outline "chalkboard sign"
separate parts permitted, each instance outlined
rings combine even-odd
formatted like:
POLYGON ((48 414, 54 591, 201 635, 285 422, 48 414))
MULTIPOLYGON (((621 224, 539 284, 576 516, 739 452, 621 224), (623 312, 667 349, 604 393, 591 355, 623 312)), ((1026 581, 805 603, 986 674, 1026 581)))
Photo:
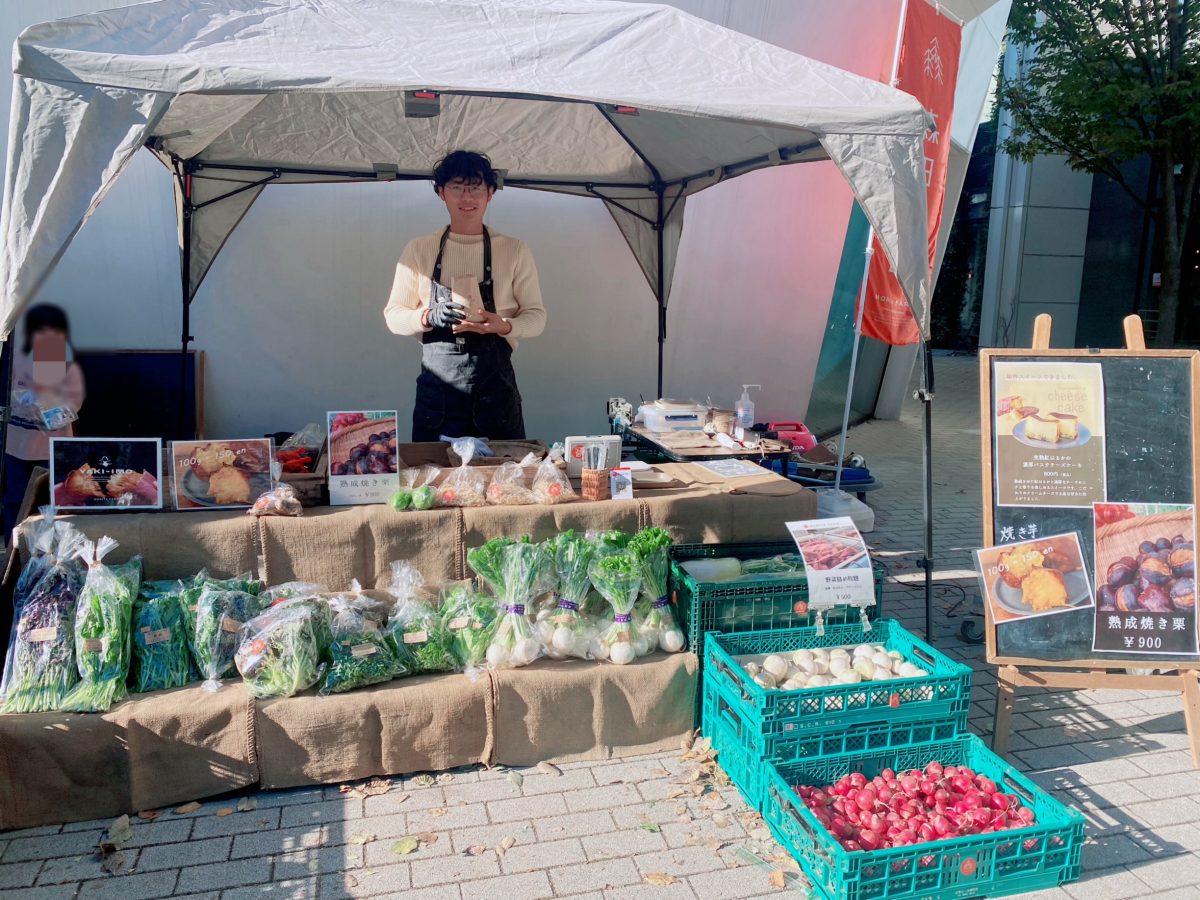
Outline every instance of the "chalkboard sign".
MULTIPOLYGON (((1195 499, 1198 471, 1195 405, 1200 375, 1200 352, 1187 350, 983 350, 980 352, 985 543, 988 547, 1077 532, 1092 597, 1075 596, 1067 589, 1051 600, 1062 608, 1030 612, 1011 587, 996 583, 1013 600, 1012 615, 988 608, 988 661, 1011 665, 1196 668, 1200 662, 1194 594, 1195 499)), ((1054 568, 1048 551, 1045 567, 1054 568)))

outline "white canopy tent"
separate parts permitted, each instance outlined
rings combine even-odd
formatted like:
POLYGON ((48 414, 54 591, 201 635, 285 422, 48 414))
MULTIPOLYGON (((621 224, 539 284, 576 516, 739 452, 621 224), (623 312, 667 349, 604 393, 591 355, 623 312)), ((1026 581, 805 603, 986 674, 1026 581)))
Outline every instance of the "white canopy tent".
POLYGON ((767 166, 831 158, 849 183, 899 277, 923 333, 927 334, 929 294, 922 142, 928 119, 909 95, 662 6, 578 0, 161 0, 29 27, 18 40, 0 249, 0 333, 7 335, 65 249, 136 151, 148 146, 175 174, 182 271, 184 348, 190 342, 188 307, 207 271, 254 201, 269 184, 425 178, 443 153, 461 147, 483 150, 504 173, 504 185, 596 196, 604 202, 630 245, 659 303, 659 393, 667 304, 686 197, 725 179, 767 166))

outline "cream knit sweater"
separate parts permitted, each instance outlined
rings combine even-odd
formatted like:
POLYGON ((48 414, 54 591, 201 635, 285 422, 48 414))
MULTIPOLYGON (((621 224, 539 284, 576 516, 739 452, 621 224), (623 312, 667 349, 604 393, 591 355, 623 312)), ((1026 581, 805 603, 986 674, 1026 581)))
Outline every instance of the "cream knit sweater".
MULTIPOLYGON (((546 317, 533 258, 526 244, 518 239, 489 230, 492 245, 493 289, 497 314, 512 325, 512 331, 504 337, 515 350, 520 339, 539 336, 544 329, 546 317)), ((394 334, 418 336, 431 329, 421 326, 421 315, 428 306, 431 292, 431 276, 442 231, 413 239, 404 249, 397 265, 393 286, 384 313, 387 326, 394 334)), ((450 233, 443 253, 441 282, 448 287, 454 277, 473 275, 478 280, 483 279, 483 236, 450 233)))

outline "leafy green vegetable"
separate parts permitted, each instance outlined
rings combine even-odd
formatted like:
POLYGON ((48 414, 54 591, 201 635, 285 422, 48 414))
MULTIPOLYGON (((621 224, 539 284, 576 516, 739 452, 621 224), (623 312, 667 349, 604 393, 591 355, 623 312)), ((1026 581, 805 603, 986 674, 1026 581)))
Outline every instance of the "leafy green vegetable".
POLYGON ((620 552, 625 550, 631 538, 629 534, 619 530, 614 529, 596 535, 599 553, 603 555, 620 552))
POLYGON ((494 632, 486 654, 487 663, 493 668, 521 667, 532 662, 541 655, 541 647, 525 614, 545 582, 547 574, 553 571, 554 561, 542 546, 528 541, 520 541, 508 545, 502 550, 500 603, 504 610, 504 614, 494 632))
POLYGON ((629 552, 620 552, 609 555, 597 557, 588 569, 591 579, 596 588, 612 606, 614 617, 612 625, 602 634, 594 652, 597 657, 610 660, 618 664, 626 664, 648 650, 648 643, 640 634, 632 623, 632 611, 641 586, 640 564, 629 552))
POLYGON ((413 490, 402 488, 392 495, 389 501, 390 507, 396 511, 402 511, 410 509, 413 504, 413 490))
POLYGON ((450 586, 443 591, 441 608, 443 622, 453 637, 453 651, 461 668, 482 666, 486 659, 487 650, 498 616, 498 610, 494 599, 460 584, 450 586))
POLYGON ((133 609, 133 653, 131 669, 131 689, 137 693, 179 687, 198 679, 199 675, 190 657, 188 635, 181 604, 184 586, 182 581, 156 581, 143 583, 133 609))
POLYGON ((186 582, 181 598, 181 605, 189 637, 190 645, 195 663, 199 665, 200 659, 195 642, 198 605, 200 597, 206 589, 237 591, 256 596, 262 591, 262 583, 247 573, 237 577, 228 579, 218 579, 210 576, 206 570, 201 570, 190 582, 186 582))
POLYGON ((432 509, 436 501, 436 493, 433 485, 425 485, 414 489, 412 496, 412 504, 414 509, 421 510, 427 510, 432 509))
POLYGON ((405 560, 391 563, 391 573, 387 591, 397 599, 386 629, 387 639, 397 658, 412 674, 456 671, 457 663, 452 650, 453 638, 439 614, 428 604, 419 599, 424 589, 424 578, 418 570, 405 560))
POLYGON ((651 601, 666 597, 669 566, 668 549, 672 542, 670 535, 664 528, 648 527, 637 532, 628 542, 628 552, 639 563, 642 580, 642 590, 651 601))
POLYGON ((318 607, 299 598, 271 607, 253 618, 242 627, 234 662, 252 696, 261 699, 293 696, 317 683, 323 672, 320 663, 315 620, 318 614, 318 607))
POLYGON ((337 598, 332 603, 332 639, 325 649, 328 665, 319 693, 323 695, 342 692, 387 681, 408 672, 396 657, 383 634, 353 605, 337 598))
POLYGON ((97 542, 86 542, 79 554, 89 569, 78 599, 75 622, 75 639, 76 659, 81 680, 63 700, 62 710, 74 712, 103 712, 125 696, 130 657, 132 606, 140 585, 141 564, 140 556, 123 565, 110 567, 103 564, 103 558, 117 547, 117 541, 104 536, 97 542))
POLYGON ((77 598, 83 579, 81 567, 74 557, 85 538, 76 532, 65 537, 53 552, 52 563, 30 591, 17 623, 11 666, 5 676, 3 713, 42 712, 58 709, 70 689, 79 678, 74 656, 74 620, 77 598))
POLYGON ((499 537, 490 540, 480 547, 467 550, 468 563, 494 596, 499 596, 502 589, 504 557, 504 550, 515 543, 511 538, 499 537))
POLYGON ((220 680, 234 671, 234 658, 238 644, 238 636, 243 624, 261 612, 267 604, 265 600, 244 591, 207 587, 200 595, 197 608, 194 647, 197 663, 206 680, 204 690, 213 691, 220 689, 220 680))

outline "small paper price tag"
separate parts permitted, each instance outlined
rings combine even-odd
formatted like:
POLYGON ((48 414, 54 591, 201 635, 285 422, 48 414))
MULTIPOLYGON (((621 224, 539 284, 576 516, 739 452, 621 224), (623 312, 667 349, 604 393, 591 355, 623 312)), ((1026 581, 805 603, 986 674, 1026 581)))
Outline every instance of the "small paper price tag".
POLYGON ((450 620, 447 627, 451 630, 461 630, 467 628, 470 624, 470 617, 466 616, 461 616, 450 620))
POLYGON ((221 630, 230 633, 236 634, 241 628, 243 623, 226 616, 222 618, 221 626, 221 630))
POLYGON ((403 638, 403 644, 420 644, 428 641, 428 636, 427 631, 417 631, 419 632, 406 633, 403 638))
POLYGON ((364 657, 376 654, 378 648, 373 644, 367 643, 355 645, 351 648, 351 655, 356 658, 364 657))
POLYGON ((57 640, 58 636, 58 629, 55 625, 31 630, 28 634, 26 640, 31 643, 51 642, 57 640))
POLYGON ((147 626, 142 629, 144 644, 148 646, 158 643, 170 640, 171 636, 171 629, 165 628, 154 630, 150 630, 147 626))
POLYGON ((82 643, 82 648, 85 652, 98 653, 103 651, 104 647, 104 639, 100 638, 93 638, 89 639, 85 639, 82 643))

